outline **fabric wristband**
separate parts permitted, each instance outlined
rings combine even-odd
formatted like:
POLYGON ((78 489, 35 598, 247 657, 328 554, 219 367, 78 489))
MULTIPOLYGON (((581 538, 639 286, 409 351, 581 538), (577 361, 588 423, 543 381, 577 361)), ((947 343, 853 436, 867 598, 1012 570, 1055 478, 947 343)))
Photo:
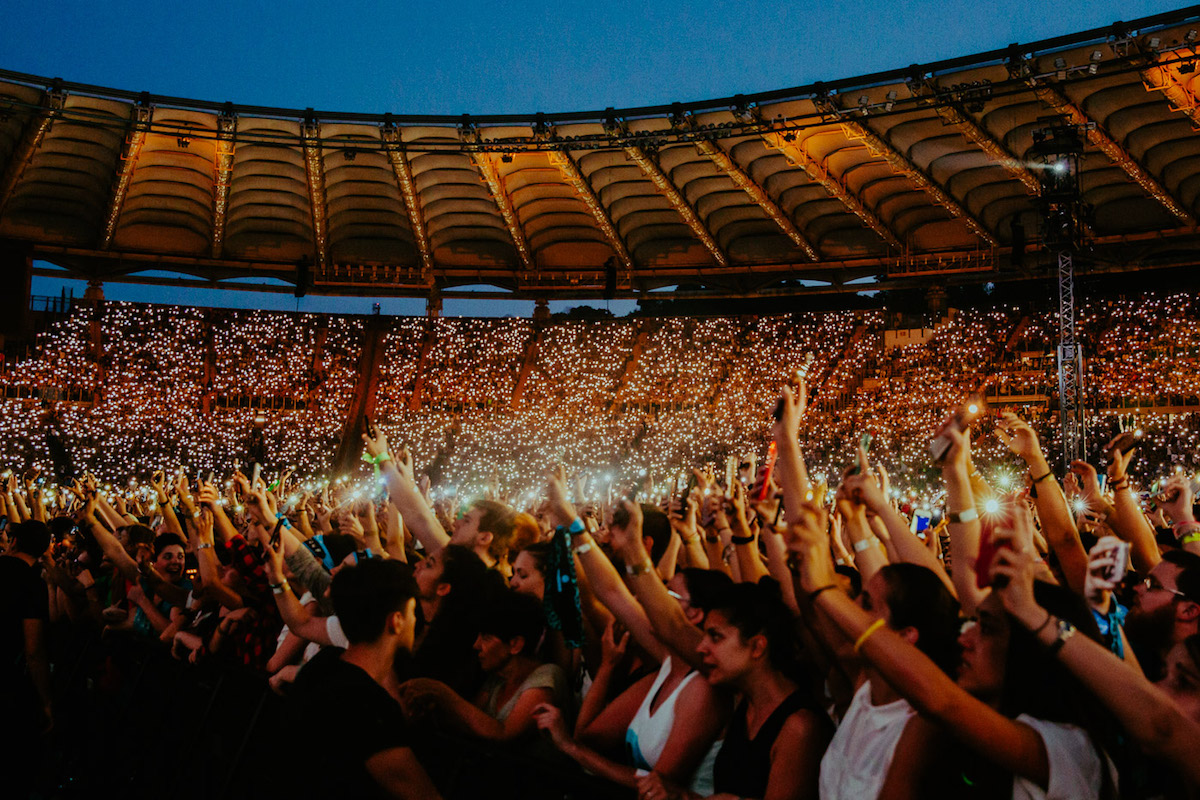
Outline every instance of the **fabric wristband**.
POLYGON ((754 543, 754 535, 748 536, 732 536, 730 542, 735 545, 748 545, 754 543))
POLYGON ((879 543, 878 537, 874 536, 868 537, 853 543, 853 548, 856 553, 862 552, 879 543))
POLYGON ((576 517, 567 529, 571 534, 582 534, 586 529, 585 525, 581 518, 576 517))
POLYGON ((654 570, 654 566, 650 560, 648 559, 638 564, 626 565, 625 568, 627 575, 632 576, 636 576, 649 573, 654 570))
POLYGON ((948 511, 946 516, 949 523, 959 524, 963 524, 979 519, 978 511, 972 507, 959 512, 948 511))

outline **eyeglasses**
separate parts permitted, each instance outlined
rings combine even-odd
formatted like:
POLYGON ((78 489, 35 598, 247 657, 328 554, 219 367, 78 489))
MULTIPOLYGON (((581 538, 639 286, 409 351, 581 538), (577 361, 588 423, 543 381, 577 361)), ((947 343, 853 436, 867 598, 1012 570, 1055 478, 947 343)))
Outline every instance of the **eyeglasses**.
POLYGON ((1179 597, 1186 599, 1188 597, 1184 593, 1164 586, 1160 583, 1152 576, 1147 576, 1142 582, 1146 589, 1150 591, 1166 591, 1179 597))

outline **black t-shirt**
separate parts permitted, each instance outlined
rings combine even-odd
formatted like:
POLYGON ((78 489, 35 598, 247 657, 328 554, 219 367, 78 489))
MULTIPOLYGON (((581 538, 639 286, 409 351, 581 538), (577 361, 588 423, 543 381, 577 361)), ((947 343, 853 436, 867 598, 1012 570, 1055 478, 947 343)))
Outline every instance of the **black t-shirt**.
POLYGON ((0 560, 0 682, 8 681, 24 673, 24 621, 31 619, 49 620, 48 588, 40 576, 40 567, 29 565, 18 557, 4 555, 0 560))
POLYGON ((296 726, 293 730, 312 730, 320 736, 319 755, 298 760, 288 769, 297 773, 293 776, 309 796, 388 797, 367 771, 365 763, 371 756, 390 749, 410 746, 410 739, 400 706, 387 691, 359 667, 342 660, 343 649, 329 647, 323 650, 301 669, 289 694, 289 716, 296 726))

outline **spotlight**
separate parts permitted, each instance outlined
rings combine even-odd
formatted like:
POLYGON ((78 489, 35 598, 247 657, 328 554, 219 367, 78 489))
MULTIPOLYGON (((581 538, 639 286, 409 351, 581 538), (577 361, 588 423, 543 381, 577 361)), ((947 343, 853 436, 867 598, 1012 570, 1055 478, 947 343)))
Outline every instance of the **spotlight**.
POLYGON ((506 163, 513 163, 513 155, 510 153, 503 153, 500 158, 501 162, 506 163))
POLYGON ((190 137, 186 136, 181 136, 177 137, 178 148, 184 149, 188 149, 191 141, 190 137))
POLYGON ((344 159, 349 162, 354 162, 358 154, 357 149, 353 148, 348 148, 343 151, 344 159))

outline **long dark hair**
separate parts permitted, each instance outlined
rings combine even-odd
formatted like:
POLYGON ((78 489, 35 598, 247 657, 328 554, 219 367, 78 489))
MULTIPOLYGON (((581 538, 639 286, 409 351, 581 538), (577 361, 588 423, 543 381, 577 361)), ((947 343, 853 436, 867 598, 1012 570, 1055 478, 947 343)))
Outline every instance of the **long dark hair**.
MULTIPOLYGON (((1005 677, 998 711, 1011 719, 1025 714, 1036 719, 1073 725, 1085 730, 1101 764, 1101 799, 1116 798, 1116 789, 1111 780, 1105 756, 1112 755, 1119 766, 1124 766, 1118 725, 1094 697, 1023 625, 1009 616, 1010 635, 1005 664, 1005 677)), ((938 796, 1011 798, 1013 775, 951 735, 947 736, 945 756, 926 778, 923 793, 938 796)), ((1101 638, 1095 619, 1081 597, 1060 586, 1037 580, 1033 589, 1038 604, 1056 618, 1071 623, 1080 634, 1099 642, 1101 638)))
POLYGON ((479 630, 478 623, 480 610, 486 607, 490 597, 506 588, 499 573, 488 569, 479 556, 468 547, 450 544, 438 553, 444 567, 440 581, 450 585, 451 589, 439 602, 436 616, 430 621, 410 664, 397 661, 398 677, 432 677, 443 681, 463 697, 471 697, 479 689, 483 676, 473 649, 479 630))
POLYGON ((886 600, 889 611, 891 627, 897 630, 910 627, 919 632, 916 646, 949 675, 953 675, 960 657, 959 636, 959 604, 939 577, 928 568, 908 563, 887 564, 879 570, 886 588, 886 600))

